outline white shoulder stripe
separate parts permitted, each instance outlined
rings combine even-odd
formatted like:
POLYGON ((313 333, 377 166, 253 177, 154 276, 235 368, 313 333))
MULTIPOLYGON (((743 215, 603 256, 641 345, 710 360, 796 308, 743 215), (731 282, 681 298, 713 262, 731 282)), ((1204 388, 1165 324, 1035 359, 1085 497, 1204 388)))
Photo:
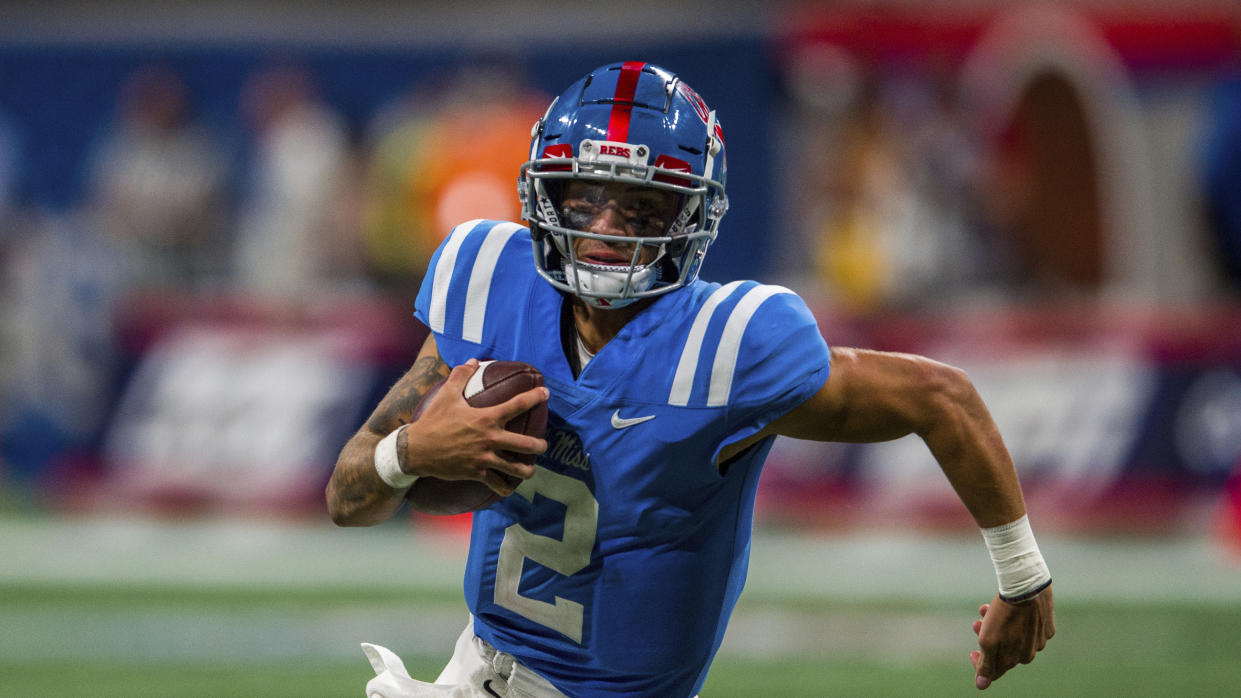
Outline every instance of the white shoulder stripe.
POLYGON ((751 289, 744 295, 731 312, 716 350, 712 371, 707 406, 712 407, 727 405, 742 339, 747 325, 761 304, 771 296, 783 293, 793 293, 788 288, 771 285, 760 285, 751 289))
POLYGON ((432 291, 429 310, 429 326, 432 331, 443 333, 445 326, 445 318, 449 287, 460 246, 469 233, 482 219, 475 219, 456 226, 451 233, 441 253, 434 272, 432 291))
POLYGON ((711 294, 698 312, 690 331, 678 363, 668 401, 671 406, 686 406, 689 400, 707 326, 717 306, 743 282, 735 281, 721 287, 711 294))
POLYGON ((481 343, 487 302, 496 264, 503 249, 513 234, 522 228, 519 224, 506 222, 495 226, 489 231, 481 247, 470 274, 466 301, 463 334, 464 340, 481 343))

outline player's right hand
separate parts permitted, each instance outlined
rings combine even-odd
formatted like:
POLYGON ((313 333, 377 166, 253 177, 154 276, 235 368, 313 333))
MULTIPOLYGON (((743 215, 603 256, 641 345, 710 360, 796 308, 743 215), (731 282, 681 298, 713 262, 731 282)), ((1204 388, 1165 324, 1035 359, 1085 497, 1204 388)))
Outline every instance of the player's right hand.
POLYGON ((515 417, 549 398, 547 389, 541 386, 519 394, 503 403, 490 407, 472 407, 463 396, 464 388, 480 364, 477 360, 471 359, 464 364, 454 367, 441 388, 428 398, 418 419, 410 423, 406 430, 409 463, 414 474, 448 480, 478 480, 505 497, 515 489, 496 473, 504 473, 524 481, 534 476, 534 466, 506 459, 500 454, 505 451, 516 453, 538 455, 547 450, 547 442, 543 439, 507 431, 504 426, 515 417))

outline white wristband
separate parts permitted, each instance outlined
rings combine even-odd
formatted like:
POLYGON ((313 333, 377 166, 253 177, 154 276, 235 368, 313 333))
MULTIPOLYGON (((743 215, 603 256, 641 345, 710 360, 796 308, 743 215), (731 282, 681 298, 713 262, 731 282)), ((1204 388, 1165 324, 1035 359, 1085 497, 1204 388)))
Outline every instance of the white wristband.
POLYGON ((403 425, 382 439, 374 449, 374 466, 381 479, 392 488, 400 490, 408 489, 414 482, 418 476, 406 473, 400 468, 397 450, 397 439, 407 425, 403 425))
POLYGON ((1018 602, 1034 597, 1051 583, 1051 576, 1033 535, 1027 516, 1023 515, 1020 519, 997 527, 980 529, 993 562, 999 585, 1000 597, 1007 601, 1018 602))

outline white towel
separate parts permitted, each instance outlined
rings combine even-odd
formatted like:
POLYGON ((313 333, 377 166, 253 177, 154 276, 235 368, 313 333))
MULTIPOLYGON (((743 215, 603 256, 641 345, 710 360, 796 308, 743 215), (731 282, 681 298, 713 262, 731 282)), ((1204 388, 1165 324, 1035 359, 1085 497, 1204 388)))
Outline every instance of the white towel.
POLYGON ((412 679, 399 656, 385 647, 368 643, 360 644, 377 676, 366 684, 366 698, 466 698, 472 694, 468 686, 442 686, 412 679))

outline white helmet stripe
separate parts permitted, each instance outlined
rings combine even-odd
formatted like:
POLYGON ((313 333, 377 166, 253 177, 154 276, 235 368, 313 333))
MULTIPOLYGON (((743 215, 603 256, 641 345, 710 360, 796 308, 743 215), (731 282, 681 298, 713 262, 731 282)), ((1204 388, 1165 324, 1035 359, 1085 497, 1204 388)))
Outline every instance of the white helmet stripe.
POLYGON ((544 118, 536 121, 532 128, 530 149, 529 154, 529 159, 532 160, 537 159, 539 155, 537 151, 540 139, 539 134, 541 128, 544 122, 544 118))
POLYGON ((713 179, 714 173, 715 148, 711 146, 715 139, 716 119, 716 114, 715 110, 710 110, 707 122, 707 132, 708 142, 706 145, 706 157, 704 169, 704 178, 708 180, 713 179))

